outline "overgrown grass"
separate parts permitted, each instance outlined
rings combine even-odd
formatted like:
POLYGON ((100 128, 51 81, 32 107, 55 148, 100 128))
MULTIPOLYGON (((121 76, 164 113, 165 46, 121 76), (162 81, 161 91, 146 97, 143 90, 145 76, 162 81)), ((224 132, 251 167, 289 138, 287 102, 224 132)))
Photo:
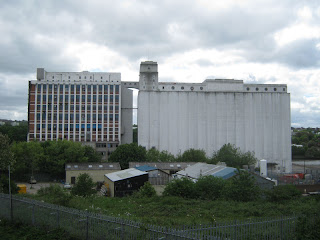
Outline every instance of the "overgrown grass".
MULTIPOLYGON (((270 217, 287 216, 295 214, 302 214, 306 213, 317 214, 320 210, 320 199, 315 197, 310 197, 294 199, 280 202, 271 202, 263 200, 248 202, 242 202, 218 200, 213 201, 207 200, 186 199, 178 197, 166 197, 136 198, 132 197, 116 198, 111 198, 96 196, 89 197, 70 196, 68 202, 64 202, 65 206, 83 210, 86 210, 111 216, 130 219, 152 224, 168 226, 199 224, 204 224, 228 220, 257 218, 258 217, 270 217)), ((56 197, 50 194, 42 195, 27 195, 34 199, 41 200, 52 203, 57 203, 56 197)))
POLYGON ((47 230, 44 228, 39 228, 33 227, 29 225, 20 223, 13 223, 6 220, 0 219, 0 233, 1 239, 12 240, 22 239, 27 240, 55 240, 59 239, 70 240, 75 240, 79 238, 77 238, 71 237, 69 234, 64 231, 60 229, 51 230, 47 230))

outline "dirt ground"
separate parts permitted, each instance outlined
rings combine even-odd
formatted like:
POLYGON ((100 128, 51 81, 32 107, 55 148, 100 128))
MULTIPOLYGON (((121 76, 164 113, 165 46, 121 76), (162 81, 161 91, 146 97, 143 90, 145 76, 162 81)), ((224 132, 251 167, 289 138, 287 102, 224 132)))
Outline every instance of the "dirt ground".
POLYGON ((63 185, 59 183, 50 182, 52 183, 40 183, 32 184, 32 188, 30 183, 17 183, 19 186, 19 184, 23 184, 27 186, 26 187, 27 193, 32 194, 36 194, 38 190, 42 187, 45 188, 43 187, 48 187, 52 184, 57 184, 61 185, 62 188, 63 185))

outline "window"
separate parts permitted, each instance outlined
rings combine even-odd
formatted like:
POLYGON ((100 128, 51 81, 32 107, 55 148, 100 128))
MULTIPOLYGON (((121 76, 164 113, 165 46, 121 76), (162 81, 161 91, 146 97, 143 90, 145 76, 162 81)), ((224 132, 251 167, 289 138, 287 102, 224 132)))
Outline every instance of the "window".
POLYGON ((119 121, 119 114, 115 114, 115 121, 119 121))
POLYGON ((97 86, 95 85, 93 85, 93 92, 97 92, 96 91, 97 86))
POLYGON ((76 95, 76 102, 79 102, 80 100, 80 95, 76 95))
POLYGON ((99 85, 99 92, 102 92, 102 85, 99 85))
POLYGON ((96 95, 93 95, 93 102, 96 102, 96 95))
POLYGON ((87 121, 90 121, 90 114, 87 114, 87 121))
POLYGON ((65 102, 68 102, 68 95, 65 95, 65 102))
POLYGON ((109 120, 112 121, 113 121, 113 114, 110 114, 109 116, 109 120))
POLYGON ((90 103, 91 101, 91 95, 87 95, 87 102, 90 103))
POLYGON ((257 87, 256 90, 257 91, 260 89, 257 87))
POLYGON ((68 118, 68 114, 65 114, 65 119, 67 122, 68 118))
POLYGON ((113 95, 110 95, 110 102, 113 102, 113 95))
POLYGON ((119 85, 116 85, 115 88, 116 94, 120 93, 119 92, 119 85))
POLYGON ((277 88, 274 88, 274 91, 277 91, 277 88))
POLYGON ((118 103, 119 103, 119 95, 116 95, 115 98, 115 102, 118 103))
POLYGON ((40 103, 41 99, 41 95, 37 95, 37 103, 40 103))
POLYGON ((98 114, 98 120, 100 120, 101 122, 102 118, 102 114, 98 114))
POLYGON ((82 102, 85 103, 85 95, 82 95, 82 102))
POLYGON ((108 95, 104 95, 104 102, 107 103, 108 101, 108 95))
POLYGON ((104 85, 104 92, 107 93, 108 89, 108 85, 104 85))
POLYGON ((76 85, 76 91, 79 92, 80 90, 80 85, 76 85))
POLYGON ((99 103, 102 103, 102 95, 99 95, 98 97, 99 103))

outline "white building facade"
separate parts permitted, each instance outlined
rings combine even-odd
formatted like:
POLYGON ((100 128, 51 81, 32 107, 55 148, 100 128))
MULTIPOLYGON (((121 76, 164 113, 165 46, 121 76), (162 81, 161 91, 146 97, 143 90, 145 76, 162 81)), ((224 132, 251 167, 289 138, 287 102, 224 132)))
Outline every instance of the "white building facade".
POLYGON ((208 79, 201 83, 164 83, 158 82, 158 71, 156 62, 147 61, 141 63, 140 70, 138 106, 138 138, 139 144, 149 149, 153 147, 161 151, 165 150, 173 154, 178 155, 191 148, 205 150, 209 157, 213 152, 219 150, 224 144, 231 143, 245 152, 252 151, 258 159, 266 159, 275 171, 291 172, 292 167, 291 156, 291 130, 290 107, 290 95, 287 91, 287 86, 280 84, 244 84, 242 80, 218 79, 208 79))

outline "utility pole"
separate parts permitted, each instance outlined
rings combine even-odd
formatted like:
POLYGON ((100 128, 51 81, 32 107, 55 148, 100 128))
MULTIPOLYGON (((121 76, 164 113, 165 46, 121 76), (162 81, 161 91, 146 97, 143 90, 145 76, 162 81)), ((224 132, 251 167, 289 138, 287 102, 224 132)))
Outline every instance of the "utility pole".
POLYGON ((11 221, 13 221, 13 211, 12 200, 11 185, 11 176, 10 169, 10 165, 8 166, 9 178, 9 187, 10 203, 10 213, 11 221))

